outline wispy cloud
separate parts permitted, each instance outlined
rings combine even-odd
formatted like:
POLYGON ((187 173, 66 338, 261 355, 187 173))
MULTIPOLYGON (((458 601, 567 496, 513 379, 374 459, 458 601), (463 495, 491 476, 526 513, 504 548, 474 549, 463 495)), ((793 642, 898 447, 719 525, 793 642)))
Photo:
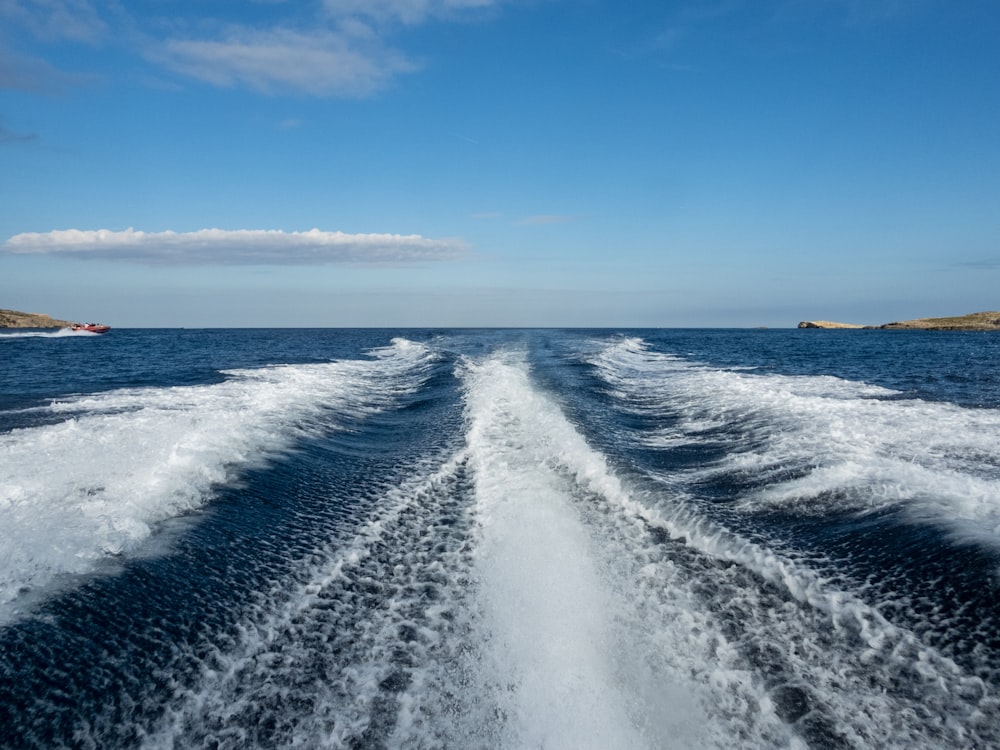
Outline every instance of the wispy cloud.
POLYGON ((481 145, 480 141, 466 135, 460 133, 452 132, 448 132, 451 136, 457 139, 473 145, 481 145))
POLYGON ((955 268, 985 270, 1000 270, 1000 257, 996 258, 988 258, 971 261, 961 261, 953 263, 951 267, 955 268))
POLYGON ((206 40, 172 39, 148 54, 150 58, 179 73, 222 87, 245 85, 266 93, 296 91, 319 96, 334 95, 366 95, 378 90, 397 74, 413 71, 418 67, 399 53, 380 44, 377 39, 365 39, 358 33, 339 31, 302 31, 283 29, 260 31, 248 28, 233 28, 223 38, 206 40))
POLYGON ((171 4, 175 13, 168 18, 151 14, 149 8, 88 0, 0 0, 0 87, 38 90, 59 72, 30 49, 32 38, 50 46, 57 43, 111 44, 128 49, 163 70, 220 87, 245 87, 271 94, 291 93, 318 96, 367 96, 383 88, 400 75, 418 70, 420 66, 392 42, 398 28, 437 21, 458 21, 470 13, 496 7, 508 0, 318 0, 309 4, 256 0, 256 4, 268 8, 250 23, 246 14, 223 3, 171 4))
POLYGON ((516 222, 519 225, 532 226, 536 226, 557 224, 566 223, 574 220, 574 217, 566 215, 534 215, 522 219, 516 222))
POLYGON ((847 23, 860 25, 879 24, 885 22, 891 22, 904 18, 908 18, 928 5, 928 0, 826 0, 835 8, 841 8, 846 15, 847 23))
POLYGON ((935 5, 940 4, 940 0, 784 0, 775 7, 775 18, 795 18, 830 12, 845 26, 870 26, 895 23, 900 20, 910 18, 935 5))
POLYGON ((500 4, 500 0, 324 0, 323 4, 326 11, 336 17, 348 16, 369 18, 378 21, 393 21, 408 24, 415 24, 424 22, 430 18, 448 17, 464 11, 494 7, 500 4))
POLYGON ((466 242, 456 238, 434 239, 416 235, 380 234, 352 234, 314 229, 307 231, 206 229, 190 232, 144 232, 130 228, 125 231, 68 229, 39 233, 22 233, 9 238, 0 249, 4 254, 61 256, 71 258, 108 260, 159 266, 376 264, 393 265, 449 260, 461 257, 467 250, 466 242))
POLYGON ((108 25, 100 16, 92 3, 87 0, 0 0, 0 18, 10 25, 16 25, 27 30, 34 36, 47 42, 66 40, 94 44, 104 38, 108 32, 108 25))
POLYGON ((61 70, 47 60, 34 49, 39 43, 47 50, 58 43, 83 44, 96 47, 109 37, 110 27, 101 17, 94 4, 86 0, 0 0, 0 88, 47 94, 57 93, 66 88, 94 81, 96 76, 85 72, 61 70))
POLYGON ((207 36, 202 33, 186 37, 174 35, 146 53, 149 58, 179 73, 222 87, 245 85, 266 93, 300 92, 318 96, 364 96, 378 91, 399 75, 416 71, 421 66, 388 42, 397 25, 417 25, 436 19, 453 19, 466 12, 498 6, 502 0, 324 0, 318 13, 305 24, 291 8, 285 19, 266 27, 256 27, 219 24, 216 31, 207 36))
POLYGON ((69 86, 92 80, 93 76, 65 72, 58 69, 41 58, 17 53, 4 48, 5 38, 0 33, 0 89, 15 90, 45 94, 56 93, 69 86))
POLYGON ((7 143, 25 142, 34 140, 38 137, 36 133, 18 133, 5 128, 1 119, 0 121, 0 144, 7 143))

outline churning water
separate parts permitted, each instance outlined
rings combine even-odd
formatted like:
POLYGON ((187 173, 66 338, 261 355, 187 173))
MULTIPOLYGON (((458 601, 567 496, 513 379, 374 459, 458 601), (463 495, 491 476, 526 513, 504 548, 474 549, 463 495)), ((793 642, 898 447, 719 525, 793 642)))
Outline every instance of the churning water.
POLYGON ((105 336, 0 335, 0 747, 307 748, 891 748, 1000 747, 1000 338, 987 334, 854 331, 562 331, 116 330, 105 336))

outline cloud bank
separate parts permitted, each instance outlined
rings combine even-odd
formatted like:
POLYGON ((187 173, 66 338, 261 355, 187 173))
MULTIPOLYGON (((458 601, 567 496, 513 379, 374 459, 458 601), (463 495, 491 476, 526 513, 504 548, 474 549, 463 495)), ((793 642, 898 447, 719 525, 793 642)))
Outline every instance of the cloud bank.
POLYGON ((395 265, 450 260, 463 256, 468 248, 465 242, 455 238, 433 239, 415 235, 381 234, 351 234, 313 229, 302 232, 286 232, 282 230, 236 230, 206 229, 190 232, 145 232, 130 228, 124 231, 71 229, 37 233, 20 233, 8 239, 0 249, 6 255, 46 255, 85 259, 108 260, 159 266, 224 265, 292 265, 363 264, 395 265))

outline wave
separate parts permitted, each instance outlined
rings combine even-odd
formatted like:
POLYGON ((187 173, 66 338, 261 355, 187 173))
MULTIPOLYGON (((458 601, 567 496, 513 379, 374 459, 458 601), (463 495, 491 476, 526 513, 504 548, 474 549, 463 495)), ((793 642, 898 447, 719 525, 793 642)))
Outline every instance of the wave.
POLYGON ((217 385, 163 388, 130 388, 54 401, 47 409, 63 420, 55 424, 14 430, 0 436, 0 528, 4 537, 0 555, 0 621, 16 612, 17 599, 66 575, 90 572, 109 559, 136 552, 159 523, 201 507, 211 498, 214 487, 232 482, 242 471, 266 462, 295 447, 299 441, 392 406, 401 395, 419 387, 434 356, 424 346, 400 339, 390 346, 372 351, 370 360, 343 360, 326 364, 272 366, 259 369, 226 371, 227 380, 217 385))
POLYGON ((612 344, 591 360, 612 393, 626 409, 649 419, 649 427, 622 436, 643 447, 666 450, 686 445, 721 448, 720 458, 686 472, 681 481, 689 485, 727 477, 745 487, 739 506, 748 511, 775 509, 810 514, 844 511, 863 513, 897 507, 917 519, 929 519, 968 539, 1000 545, 1000 411, 897 398, 900 394, 885 388, 828 376, 789 376, 720 369, 653 351, 638 338, 612 344))

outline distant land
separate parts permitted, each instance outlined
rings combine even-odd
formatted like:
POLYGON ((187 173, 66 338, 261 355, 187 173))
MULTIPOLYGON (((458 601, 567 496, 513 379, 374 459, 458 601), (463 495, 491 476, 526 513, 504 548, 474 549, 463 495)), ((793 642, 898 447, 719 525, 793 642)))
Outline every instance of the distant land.
POLYGON ((5 309, 0 309, 0 328, 60 328, 72 326, 74 322, 55 319, 46 314, 36 313, 27 313, 5 309))
MULTIPOLYGON (((866 325, 820 320, 798 322, 799 329, 859 329, 910 330, 969 331, 1000 331, 1000 311, 986 311, 951 317, 924 318, 893 322, 879 325, 866 325)), ((43 313, 28 313, 6 309, 0 309, 0 328, 59 328, 73 326, 73 321, 60 320, 43 313)))
POLYGON ((1000 311, 986 311, 951 317, 924 318, 893 322, 880 325, 863 325, 825 321, 803 321, 798 324, 798 328, 835 329, 870 329, 893 330, 926 330, 949 331, 1000 331, 1000 311))
POLYGON ((844 323, 820 320, 814 321, 803 321, 798 324, 798 328, 835 329, 857 329, 870 328, 872 327, 858 324, 844 323))

